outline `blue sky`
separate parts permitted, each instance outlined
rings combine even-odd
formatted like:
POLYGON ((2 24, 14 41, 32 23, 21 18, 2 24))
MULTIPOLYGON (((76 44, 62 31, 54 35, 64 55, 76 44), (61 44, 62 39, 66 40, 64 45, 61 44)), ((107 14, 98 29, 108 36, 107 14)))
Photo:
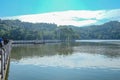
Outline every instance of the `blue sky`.
POLYGON ((102 10, 100 9, 104 10, 103 9, 109 10, 107 9, 116 9, 120 8, 120 0, 0 0, 0 17, 9 16, 23 15, 28 14, 34 14, 43 13, 50 12, 59 11, 74 10, 102 10))
POLYGON ((20 19, 21 21, 39 23, 43 22, 48 23, 54 23, 60 25, 68 25, 83 26, 95 24, 98 24, 106 22, 112 20, 116 20, 120 21, 120 15, 119 17, 120 9, 120 0, 0 0, 0 18, 5 19, 20 19))

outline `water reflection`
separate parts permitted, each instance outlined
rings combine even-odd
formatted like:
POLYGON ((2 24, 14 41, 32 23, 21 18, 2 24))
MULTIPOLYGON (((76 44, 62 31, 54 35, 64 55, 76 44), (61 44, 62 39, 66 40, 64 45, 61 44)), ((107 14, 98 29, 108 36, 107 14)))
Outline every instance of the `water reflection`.
POLYGON ((83 43, 66 43, 52 44, 30 45, 14 45, 12 51, 12 57, 11 55, 12 60, 17 61, 19 61, 19 64, 28 64, 32 65, 47 66, 52 66, 56 67, 57 66, 64 67, 75 68, 86 67, 90 67, 94 68, 96 67, 101 68, 105 67, 110 68, 120 68, 120 64, 118 63, 120 60, 120 46, 118 45, 114 45, 98 43, 85 43, 81 42, 83 43))
POLYGON ((91 43, 87 42, 89 43, 85 42, 86 43, 81 42, 83 43, 78 43, 77 46, 74 47, 74 51, 76 52, 80 52, 92 54, 98 54, 103 55, 109 58, 117 58, 118 57, 119 59, 120 55, 120 45, 115 44, 111 44, 99 43, 89 42, 91 43))
POLYGON ((49 57, 47 56, 43 57, 39 57, 25 58, 21 59, 18 64, 21 65, 34 65, 38 66, 51 67, 57 67, 72 68, 107 68, 116 69, 120 69, 120 65, 119 63, 120 59, 112 59, 108 58, 110 59, 103 57, 105 56, 99 55, 93 55, 95 56, 85 53, 87 54, 81 53, 76 53, 78 54, 73 54, 70 56, 61 56, 57 55, 49 57))
POLYGON ((110 58, 116 58, 118 57, 119 59, 120 55, 120 45, 110 44, 94 43, 85 43, 81 42, 83 43, 71 43, 67 44, 63 43, 59 44, 61 43, 57 44, 47 44, 43 45, 45 44, 37 45, 14 45, 12 50, 12 54, 11 58, 17 60, 19 60, 23 58, 36 56, 41 57, 48 56, 59 55, 63 55, 65 56, 70 55, 74 53, 82 53, 86 54, 84 53, 93 54, 98 54, 103 55, 110 58))
POLYGON ((56 54, 61 55, 68 55, 73 53, 73 47, 71 46, 60 44, 44 44, 46 45, 42 44, 40 45, 14 45, 12 50, 12 54, 11 58, 17 60, 19 60, 23 58, 37 56, 41 57, 45 56, 49 56, 58 55, 56 54))

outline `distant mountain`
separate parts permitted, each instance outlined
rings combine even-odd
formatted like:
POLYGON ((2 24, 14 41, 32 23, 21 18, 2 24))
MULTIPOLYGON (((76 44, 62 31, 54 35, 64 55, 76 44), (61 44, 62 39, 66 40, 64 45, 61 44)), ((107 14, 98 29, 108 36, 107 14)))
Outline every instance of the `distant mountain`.
POLYGON ((49 40, 60 39, 62 40, 73 39, 71 40, 76 39, 120 39, 120 22, 116 21, 112 21, 105 23, 101 25, 94 25, 83 27, 69 26, 71 25, 67 26, 57 26, 56 24, 40 23, 34 23, 22 22, 19 20, 0 20, 0 36, 3 36, 11 39, 20 40, 26 40, 31 39, 29 40, 36 39, 45 39, 49 40))
POLYGON ((79 30, 78 30, 80 35, 80 39, 120 39, 120 22, 116 21, 111 21, 106 23, 105 23, 101 25, 96 25, 84 27, 79 28, 79 30))

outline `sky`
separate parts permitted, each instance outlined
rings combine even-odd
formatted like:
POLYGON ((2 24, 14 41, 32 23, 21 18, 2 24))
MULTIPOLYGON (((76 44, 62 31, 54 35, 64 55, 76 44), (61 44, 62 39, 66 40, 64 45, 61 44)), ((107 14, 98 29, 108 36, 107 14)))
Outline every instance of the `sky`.
POLYGON ((83 26, 95 24, 99 24, 112 20, 120 20, 119 16, 120 10, 120 4, 119 6, 120 0, 0 0, 0 18, 5 19, 20 19, 21 21, 37 23, 45 22, 46 23, 54 23, 60 25, 68 25, 83 26))

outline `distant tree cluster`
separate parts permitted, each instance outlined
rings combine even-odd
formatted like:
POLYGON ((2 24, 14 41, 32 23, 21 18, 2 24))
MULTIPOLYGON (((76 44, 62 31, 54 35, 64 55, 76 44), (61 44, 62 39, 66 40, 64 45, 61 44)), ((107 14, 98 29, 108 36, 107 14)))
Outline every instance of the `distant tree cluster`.
POLYGON ((2 36, 10 39, 17 40, 33 40, 37 39, 42 40, 64 40, 62 41, 68 40, 85 39, 120 39, 120 22, 116 21, 112 21, 104 24, 102 25, 96 25, 84 27, 67 26, 57 26, 56 24, 40 23, 34 23, 22 22, 19 20, 0 20, 0 36, 2 36))
POLYGON ((63 40, 70 40, 77 39, 76 34, 72 28, 69 28, 65 26, 60 26, 60 27, 55 24, 41 23, 34 23, 22 22, 18 20, 0 20, 0 36, 3 36, 10 39, 17 40, 37 40, 35 39, 44 40, 57 40, 55 39, 60 40, 58 39, 63 40))

